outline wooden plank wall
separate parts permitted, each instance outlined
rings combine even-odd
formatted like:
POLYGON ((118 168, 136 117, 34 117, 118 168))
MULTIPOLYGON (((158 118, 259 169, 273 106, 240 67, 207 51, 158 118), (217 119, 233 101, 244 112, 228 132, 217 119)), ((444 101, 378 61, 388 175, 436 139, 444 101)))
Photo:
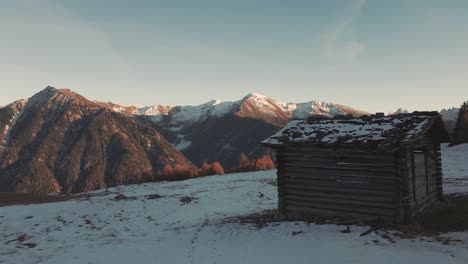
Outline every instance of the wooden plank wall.
POLYGON ((434 148, 435 156, 437 157, 435 166, 436 166, 437 190, 438 199, 439 201, 443 200, 444 195, 443 194, 443 182, 442 167, 441 148, 440 144, 435 144, 434 148))
POLYGON ((415 190, 416 200, 425 200, 428 194, 428 188, 430 184, 430 180, 428 176, 428 172, 427 170, 428 166, 427 161, 428 161, 427 152, 424 150, 418 151, 413 149, 413 163, 414 179, 415 177, 414 183, 416 187, 415 190))
POLYGON ((289 147, 278 149, 277 155, 278 167, 278 174, 279 208, 280 212, 287 215, 313 214, 335 216, 349 216, 362 218, 379 217, 393 222, 400 212, 400 206, 399 187, 400 181, 397 176, 395 158, 394 153, 369 153, 360 151, 323 149, 316 147, 289 147))
POLYGON ((401 180, 400 188, 400 192, 401 202, 400 221, 410 222, 412 218, 412 204, 415 193, 414 194, 413 189, 412 164, 412 160, 411 153, 410 149, 400 149, 396 154, 396 164, 399 176, 401 180))
POLYGON ((406 149, 406 167, 408 178, 407 184, 409 192, 408 194, 409 218, 410 218, 443 198, 442 187, 441 152, 440 154, 440 144, 433 144, 430 138, 426 138, 416 147, 406 149), (415 152, 419 153, 421 150, 425 158, 422 162, 419 158, 415 158, 415 152), (421 177, 426 177, 426 180, 421 180, 421 177), (421 170, 425 168, 425 172, 421 170))

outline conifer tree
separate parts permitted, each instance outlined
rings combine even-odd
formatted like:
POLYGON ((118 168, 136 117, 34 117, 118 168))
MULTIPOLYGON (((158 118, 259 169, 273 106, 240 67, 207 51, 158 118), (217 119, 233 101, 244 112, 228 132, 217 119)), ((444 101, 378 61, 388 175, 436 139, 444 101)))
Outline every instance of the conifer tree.
POLYGON ((468 101, 462 104, 459 110, 454 130, 454 139, 456 144, 464 143, 468 143, 468 101))

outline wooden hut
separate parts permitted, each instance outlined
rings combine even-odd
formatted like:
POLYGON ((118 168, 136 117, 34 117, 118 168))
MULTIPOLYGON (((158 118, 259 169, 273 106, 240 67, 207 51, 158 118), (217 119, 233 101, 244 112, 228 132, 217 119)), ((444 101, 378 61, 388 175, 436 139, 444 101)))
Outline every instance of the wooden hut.
POLYGON ((284 129, 260 143, 276 150, 279 200, 279 212, 290 217, 317 215, 349 217, 363 219, 376 218, 389 222, 397 223, 410 221, 414 215, 443 198, 440 143, 447 142, 449 138, 441 118, 437 112, 415 112, 411 114, 402 114, 387 116, 380 114, 358 118, 349 117, 323 118, 312 118, 292 121, 284 129))

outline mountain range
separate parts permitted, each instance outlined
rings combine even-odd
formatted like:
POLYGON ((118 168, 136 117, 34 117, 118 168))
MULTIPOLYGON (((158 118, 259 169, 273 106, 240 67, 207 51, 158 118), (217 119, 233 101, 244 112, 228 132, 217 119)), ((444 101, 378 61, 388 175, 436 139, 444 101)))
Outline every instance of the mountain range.
POLYGON ((133 121, 126 116, 109 109, 105 104, 97 104, 69 90, 60 90, 49 87, 26 100, 17 101, 0 109, 0 145, 0 191, 7 191, 41 193, 62 192, 68 193, 94 190, 124 184, 167 179, 160 171, 168 164, 190 171, 196 170, 196 166, 177 150, 156 130, 145 125, 133 121))
POLYGON ((337 104, 318 101, 311 101, 304 103, 283 103, 253 92, 238 101, 230 102, 215 100, 196 106, 124 106, 108 102, 92 101, 70 90, 48 87, 30 98, 14 102, 0 109, 0 191, 31 192, 62 192, 69 193, 95 190, 117 185, 149 181, 182 179, 197 175, 197 168, 206 163, 219 162, 225 170, 232 171, 240 166, 242 155, 254 160, 270 154, 257 143, 274 133, 293 119, 304 119, 311 115, 333 116, 338 115, 351 115, 355 116, 368 115, 368 112, 337 104))
POLYGON ((315 101, 300 104, 279 102, 262 95, 251 93, 240 100, 232 102, 224 102, 215 100, 196 106, 179 106, 173 107, 161 106, 138 108, 133 112, 133 117, 153 127, 160 132, 179 150, 198 166, 206 162, 219 161, 224 168, 231 169, 239 165, 239 158, 242 152, 251 158, 258 158, 265 154, 265 149, 258 145, 261 140, 276 132, 291 120, 307 118, 310 114, 332 116, 339 114, 359 116, 369 113, 337 104, 315 101))

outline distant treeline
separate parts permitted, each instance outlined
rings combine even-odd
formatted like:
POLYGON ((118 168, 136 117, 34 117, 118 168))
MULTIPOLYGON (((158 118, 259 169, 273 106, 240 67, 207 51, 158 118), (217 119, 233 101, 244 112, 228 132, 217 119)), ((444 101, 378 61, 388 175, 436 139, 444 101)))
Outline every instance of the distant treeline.
POLYGON ((218 175, 222 175, 226 172, 236 173, 240 172, 244 172, 275 169, 275 165, 272 159, 269 154, 265 154, 261 157, 256 159, 252 159, 243 153, 240 154, 239 161, 239 167, 231 169, 226 171, 219 162, 205 163, 196 171, 191 170, 185 166, 180 164, 171 165, 167 163, 164 168, 158 172, 158 176, 162 179, 177 180, 181 180, 198 177, 205 176, 218 175))

